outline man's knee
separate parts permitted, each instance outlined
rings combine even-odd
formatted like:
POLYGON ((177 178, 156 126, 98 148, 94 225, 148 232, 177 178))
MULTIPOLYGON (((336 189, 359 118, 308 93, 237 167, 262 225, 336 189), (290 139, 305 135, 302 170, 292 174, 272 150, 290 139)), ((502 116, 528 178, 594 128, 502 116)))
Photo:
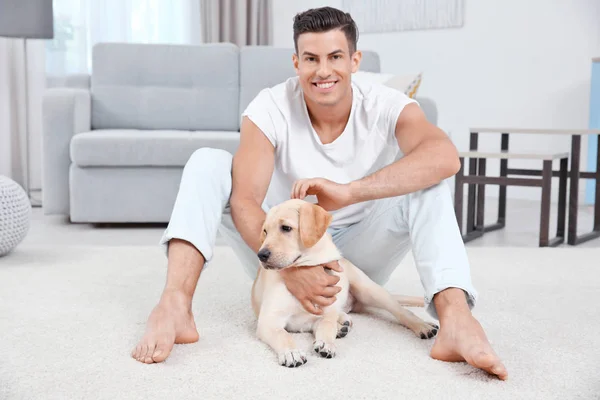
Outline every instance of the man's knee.
POLYGON ((233 156, 225 150, 205 147, 195 150, 185 164, 185 169, 191 170, 195 173, 199 173, 204 174, 213 172, 230 174, 231 170, 233 156))
POLYGON ((212 148, 202 148, 195 151, 187 161, 183 170, 182 181, 182 186, 193 187, 203 192, 216 193, 222 193, 225 199, 229 197, 232 185, 231 170, 233 156, 228 152, 224 150, 212 148))
POLYGON ((427 203, 428 204, 435 204, 439 206, 446 202, 453 203, 452 195, 450 190, 449 185, 446 181, 443 181, 424 189, 411 193, 408 197, 409 201, 413 202, 415 201, 421 204, 427 203))
POLYGON ((444 180, 440 182, 425 189, 421 191, 422 195, 437 197, 444 197, 449 199, 451 198, 451 194, 448 182, 444 180))
POLYGON ((425 229, 428 233, 427 225, 431 227, 436 231, 429 233, 434 235, 427 238, 423 238, 423 240, 432 240, 440 235, 451 234, 453 237, 461 233, 456 231, 457 225, 457 221, 455 215, 453 198, 448 184, 445 180, 428 188, 410 194, 405 200, 402 205, 402 214, 403 220, 413 231, 425 229), (441 227, 448 227, 450 231, 439 228, 441 227))

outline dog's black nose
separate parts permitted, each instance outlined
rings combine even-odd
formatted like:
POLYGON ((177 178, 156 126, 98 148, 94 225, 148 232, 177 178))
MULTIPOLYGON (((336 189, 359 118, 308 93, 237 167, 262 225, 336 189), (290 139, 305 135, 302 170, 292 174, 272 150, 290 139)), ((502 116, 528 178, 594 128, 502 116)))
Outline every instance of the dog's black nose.
POLYGON ((263 248, 257 253, 258 257, 262 262, 266 262, 269 258, 271 254, 270 250, 266 249, 268 248, 263 248))

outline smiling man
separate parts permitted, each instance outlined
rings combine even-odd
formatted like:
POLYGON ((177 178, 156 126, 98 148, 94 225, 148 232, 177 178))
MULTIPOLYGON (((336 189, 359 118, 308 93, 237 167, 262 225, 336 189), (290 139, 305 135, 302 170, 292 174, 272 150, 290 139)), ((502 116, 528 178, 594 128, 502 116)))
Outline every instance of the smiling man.
MULTIPOLYGON (((235 157, 217 149, 199 149, 186 164, 171 219, 161 241, 168 254, 167 282, 160 300, 149 317, 146 333, 132 353, 137 360, 148 363, 164 361, 175 343, 187 343, 199 340, 190 304, 201 272, 209 264, 219 228, 253 279, 257 273, 261 228, 265 218, 265 210, 288 199, 314 195, 321 206, 331 212, 333 218, 329 231, 342 254, 382 286, 411 248, 424 289, 426 310, 440 321, 440 330, 431 351, 431 357, 445 361, 465 361, 503 379, 508 378, 506 369, 491 347, 481 326, 471 313, 478 295, 471 282, 469 262, 454 213, 450 192, 444 180, 459 170, 457 151, 445 133, 427 121, 417 102, 398 91, 381 85, 360 84, 352 81, 352 74, 359 69, 362 54, 357 49, 357 28, 350 15, 334 8, 325 7, 300 13, 295 18, 293 27, 295 47, 293 62, 298 75, 274 87, 262 90, 243 113, 240 147, 235 157)), ((313 314, 322 314, 320 307, 332 304, 339 289, 334 286, 339 278, 328 275, 323 266, 290 268, 281 272, 290 292, 313 314)), ((340 270, 336 262, 325 267, 340 270)))

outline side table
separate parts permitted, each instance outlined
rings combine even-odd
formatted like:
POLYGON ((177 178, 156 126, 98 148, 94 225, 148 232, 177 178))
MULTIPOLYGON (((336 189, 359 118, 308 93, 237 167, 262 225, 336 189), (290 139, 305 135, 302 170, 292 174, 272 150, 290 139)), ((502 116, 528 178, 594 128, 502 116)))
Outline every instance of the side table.
POLYGON ((484 225, 485 191, 485 185, 499 185, 500 189, 505 191, 507 186, 516 186, 537 187, 541 188, 540 224, 539 229, 539 247, 554 247, 564 242, 565 236, 565 228, 567 181, 568 153, 542 153, 532 154, 503 151, 494 153, 472 151, 459 153, 461 165, 459 172, 455 175, 455 210, 457 221, 462 232, 463 218, 462 214, 463 202, 463 184, 475 185, 477 189, 477 199, 476 208, 477 216, 474 229, 463 236, 463 241, 466 243, 476 238, 481 237, 484 233, 501 228, 504 224, 497 224, 489 226, 484 225), (542 179, 530 178, 501 177, 486 176, 486 164, 488 159, 498 159, 502 162, 511 159, 537 160, 542 162, 542 179), (556 236, 551 239, 549 233, 553 160, 560 160, 560 173, 558 203, 557 227, 556 236), (477 161, 477 175, 464 176, 464 158, 477 161))
MULTIPOLYGON (((568 218, 568 233, 567 244, 576 245, 600 237, 600 140, 598 140, 598 147, 597 156, 595 161, 596 171, 580 171, 581 137, 585 135, 594 135, 600 139, 600 129, 581 129, 577 130, 553 129, 489 128, 470 128, 470 151, 477 151, 479 134, 501 134, 500 151, 509 151, 509 134, 558 135, 571 135, 570 163, 571 165, 567 175, 569 182, 568 218), (594 218, 592 231, 581 235, 577 234, 579 203, 579 179, 593 179, 596 183, 595 187, 594 218)), ((471 184, 468 190, 467 234, 476 229, 475 222, 476 204, 475 204, 477 185, 471 184)), ((500 176, 505 177, 509 175, 532 176, 542 176, 542 170, 536 169, 516 169, 508 168, 508 159, 501 160, 500 176)), ((499 194, 498 227, 504 227, 506 213, 506 187, 501 187, 499 194)), ((470 159, 469 164, 469 175, 477 175, 478 166, 476 159, 470 159)), ((560 177, 560 171, 552 170, 552 177, 560 177)))

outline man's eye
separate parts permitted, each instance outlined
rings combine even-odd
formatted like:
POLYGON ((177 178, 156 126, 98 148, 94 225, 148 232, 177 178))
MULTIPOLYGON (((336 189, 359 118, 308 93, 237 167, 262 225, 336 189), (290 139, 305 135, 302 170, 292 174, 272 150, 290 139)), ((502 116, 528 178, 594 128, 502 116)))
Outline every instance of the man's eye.
POLYGON ((282 225, 281 228, 283 231, 288 232, 292 230, 292 228, 291 227, 286 225, 282 225))

